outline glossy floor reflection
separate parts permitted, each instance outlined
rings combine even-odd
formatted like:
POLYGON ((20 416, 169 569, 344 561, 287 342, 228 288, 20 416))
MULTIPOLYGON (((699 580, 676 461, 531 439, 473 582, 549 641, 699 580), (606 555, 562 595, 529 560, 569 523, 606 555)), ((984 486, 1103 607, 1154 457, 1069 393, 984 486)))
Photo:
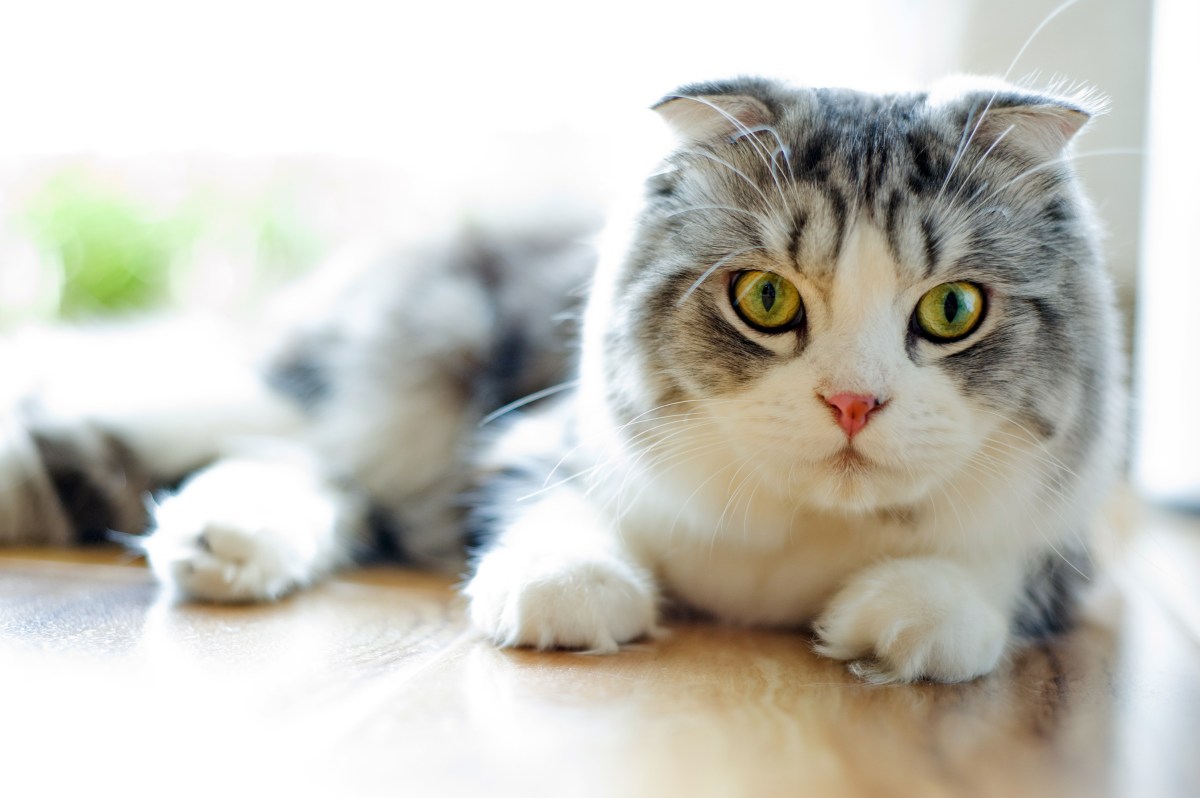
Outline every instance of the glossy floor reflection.
POLYGON ((6 795, 58 795, 102 789, 127 795, 254 794, 350 795, 875 796, 1200 796, 1200 643, 1154 580, 1131 569, 1092 601, 1089 620, 1073 634, 1016 656, 1000 673, 967 685, 866 686, 811 652, 804 636, 678 622, 667 638, 609 656, 497 651, 467 631, 448 579, 396 569, 369 570, 269 607, 171 606, 160 602, 148 573, 111 552, 0 551, 0 755, 6 795))

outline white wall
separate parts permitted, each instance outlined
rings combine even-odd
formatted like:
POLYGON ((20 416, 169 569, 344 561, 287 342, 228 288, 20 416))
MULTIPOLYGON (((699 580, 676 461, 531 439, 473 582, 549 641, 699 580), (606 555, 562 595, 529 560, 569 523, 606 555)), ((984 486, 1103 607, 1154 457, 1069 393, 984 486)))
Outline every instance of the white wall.
POLYGON ((1137 446, 1135 452, 1135 478, 1144 493, 1161 500, 1200 509, 1200 327, 1200 257, 1196 245, 1196 227, 1200 219, 1200 153, 1195 140, 1200 113, 1194 101, 1195 81, 1200 75, 1200 53, 1195 38, 1200 29, 1200 6, 1193 0, 1160 0, 1156 3, 1144 231, 1139 288, 1137 393, 1137 446))

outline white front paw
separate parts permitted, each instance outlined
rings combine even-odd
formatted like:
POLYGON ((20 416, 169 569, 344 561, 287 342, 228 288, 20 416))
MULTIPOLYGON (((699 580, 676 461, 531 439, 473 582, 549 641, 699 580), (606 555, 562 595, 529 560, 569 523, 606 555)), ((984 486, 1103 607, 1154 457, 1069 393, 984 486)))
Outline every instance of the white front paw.
POLYGON ((473 624, 499 646, 528 646, 540 649, 563 648, 602 653, 616 652, 622 643, 655 633, 656 597, 651 578, 641 570, 616 557, 598 556, 593 558, 524 556, 513 550, 499 548, 486 554, 464 592, 470 601, 469 615, 473 624))
POLYGON ((963 570, 950 563, 933 560, 899 560, 875 566, 858 575, 836 595, 814 627, 819 638, 817 652, 839 660, 854 660, 850 669, 865 680, 878 683, 927 679, 945 682, 964 682, 992 671, 1000 661, 1009 635, 1004 615, 985 601, 963 570))
POLYGON ((200 473, 156 508, 154 533, 143 544, 150 564, 160 581, 179 598, 226 602, 275 600, 323 575, 341 562, 341 553, 334 543, 338 514, 345 509, 320 491, 319 487, 280 465, 229 460, 200 473))

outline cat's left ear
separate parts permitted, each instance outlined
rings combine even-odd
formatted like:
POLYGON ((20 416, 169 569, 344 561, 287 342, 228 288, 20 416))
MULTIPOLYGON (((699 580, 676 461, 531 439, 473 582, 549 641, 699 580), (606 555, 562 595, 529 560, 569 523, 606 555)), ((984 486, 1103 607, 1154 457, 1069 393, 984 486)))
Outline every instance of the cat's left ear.
POLYGON ((960 111, 965 111, 965 126, 974 132, 972 146, 987 149, 1003 139, 1008 145, 1023 148, 1038 158, 1051 159, 1060 157, 1067 146, 1095 115, 1104 111, 1104 102, 1094 96, 1066 97, 1029 92, 1005 85, 989 90, 965 92, 955 103, 960 111))
POLYGON ((776 87, 767 80, 745 78, 726 82, 687 85, 668 95, 651 107, 664 119, 675 134, 685 143, 697 143, 754 131, 773 124, 777 115, 773 110, 776 87))

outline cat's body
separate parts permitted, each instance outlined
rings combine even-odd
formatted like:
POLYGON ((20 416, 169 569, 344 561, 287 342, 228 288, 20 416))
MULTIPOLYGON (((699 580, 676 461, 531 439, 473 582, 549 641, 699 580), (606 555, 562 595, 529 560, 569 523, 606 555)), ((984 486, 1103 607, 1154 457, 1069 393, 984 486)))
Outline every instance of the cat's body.
POLYGON ((562 350, 545 363, 514 355, 545 335, 567 289, 586 269, 546 248, 540 271, 527 249, 485 280, 478 258, 420 259, 387 293, 369 286, 353 312, 336 303, 337 320, 296 336, 268 373, 299 408, 299 454, 276 456, 257 450, 211 467, 162 505, 147 550, 159 576, 185 596, 224 600, 273 598, 344 564, 375 518, 403 524, 402 546, 427 562, 450 558, 458 521, 457 497, 475 481, 477 554, 465 591, 475 625, 498 644, 607 650, 654 632, 662 600, 680 601, 721 619, 752 624, 815 625, 821 650, 874 679, 968 679, 993 669, 1013 640, 1064 626, 1074 577, 1087 569, 1086 530, 1117 463, 1122 408, 1115 317, 1092 223, 1063 151, 1089 114, 1078 102, 988 83, 927 94, 877 96, 742 80, 685 88, 658 107, 683 142, 648 183, 643 205, 603 252, 589 295, 577 385, 507 427, 475 457, 466 452, 472 428, 485 411, 552 381, 562 350))

